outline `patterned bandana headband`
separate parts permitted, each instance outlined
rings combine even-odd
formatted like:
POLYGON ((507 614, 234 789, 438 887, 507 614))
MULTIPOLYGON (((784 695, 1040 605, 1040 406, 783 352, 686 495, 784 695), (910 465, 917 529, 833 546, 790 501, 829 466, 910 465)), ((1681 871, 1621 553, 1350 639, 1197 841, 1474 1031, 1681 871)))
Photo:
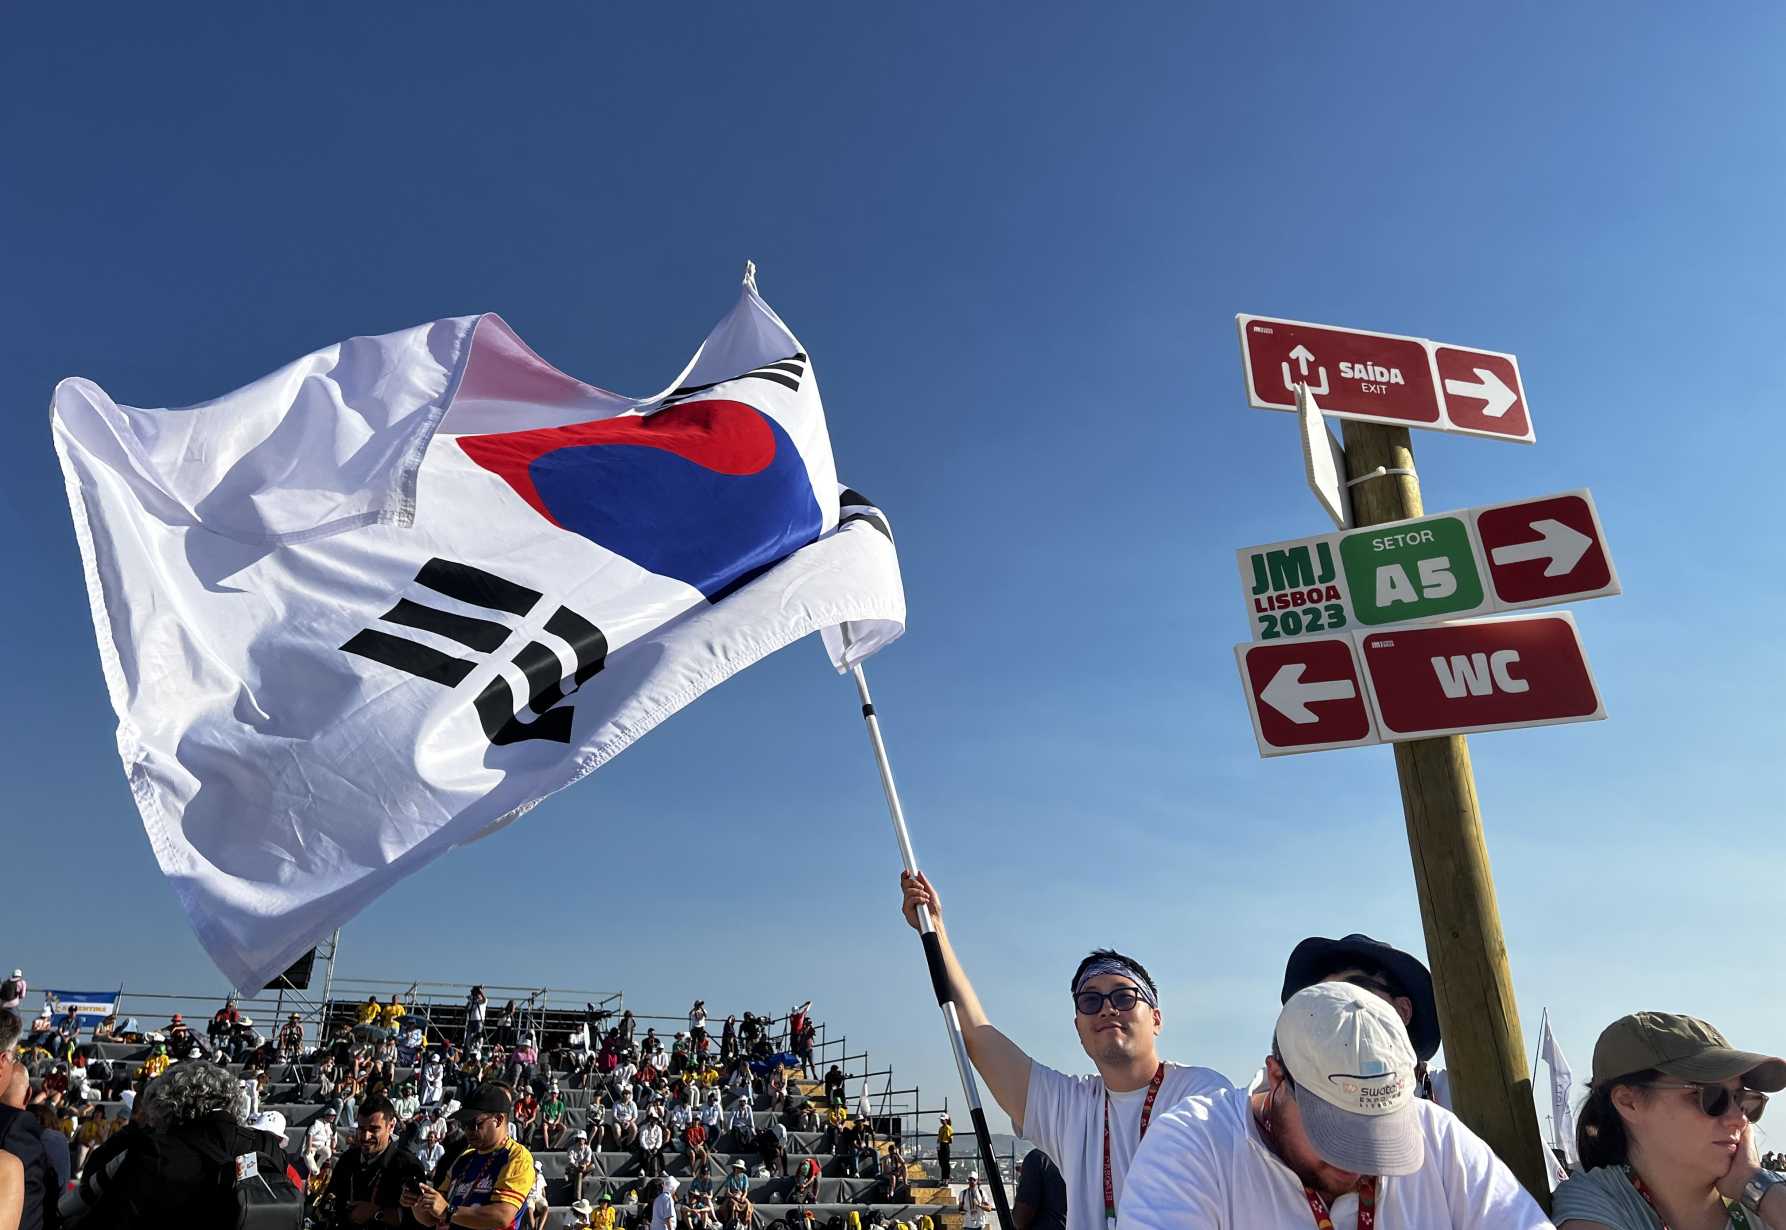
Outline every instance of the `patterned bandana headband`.
POLYGON ((1134 984, 1141 998, 1151 1008, 1158 1008, 1157 1000, 1146 979, 1134 965, 1117 957, 1100 957, 1086 967, 1074 988, 1075 995, 1083 990, 1090 979, 1106 975, 1118 975, 1130 979, 1134 984))

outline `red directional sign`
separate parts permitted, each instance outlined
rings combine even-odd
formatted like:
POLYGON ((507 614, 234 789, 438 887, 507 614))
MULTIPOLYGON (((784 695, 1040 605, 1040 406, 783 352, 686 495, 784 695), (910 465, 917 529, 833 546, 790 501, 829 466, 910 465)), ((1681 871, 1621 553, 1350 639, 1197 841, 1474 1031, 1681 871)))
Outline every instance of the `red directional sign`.
POLYGON ((1434 349, 1435 364, 1445 400, 1446 415, 1454 429, 1527 441, 1533 436, 1515 356, 1438 344, 1434 349))
POLYGON ((1321 411, 1338 417, 1422 427, 1532 443, 1534 436, 1516 359, 1510 354, 1440 344, 1421 338, 1244 314, 1237 316, 1249 401, 1255 408, 1296 410, 1296 385, 1304 383, 1321 411))
POLYGON ((1322 411, 1332 414, 1437 427, 1442 416, 1425 347, 1421 339, 1278 320, 1243 317, 1242 339, 1251 404, 1290 409, 1296 408, 1295 384, 1306 384, 1322 411))
POLYGON ((1238 645, 1237 655, 1261 754, 1265 756, 1378 743, 1351 636, 1341 636, 1238 645))
POLYGON ((1567 612, 1405 628, 1357 635, 1382 737, 1389 741, 1600 719, 1606 716, 1572 618, 1567 612))
POLYGON ((1473 514, 1494 599, 1501 608, 1507 609, 1603 596, 1621 592, 1606 546, 1604 534, 1589 492, 1583 490, 1560 495, 1474 510, 1473 514))

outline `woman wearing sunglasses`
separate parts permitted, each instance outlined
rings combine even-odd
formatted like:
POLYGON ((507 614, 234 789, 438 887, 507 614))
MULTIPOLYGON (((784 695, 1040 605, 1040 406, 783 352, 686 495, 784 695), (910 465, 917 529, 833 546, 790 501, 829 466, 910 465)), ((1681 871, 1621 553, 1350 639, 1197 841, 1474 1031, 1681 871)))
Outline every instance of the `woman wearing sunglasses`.
POLYGON ((1645 1011, 1619 1019, 1603 1032, 1595 1048, 1590 1092, 1578 1115, 1577 1145, 1583 1171, 1560 1185, 1553 1196, 1553 1218, 1563 1230, 1786 1230, 1786 1177, 1761 1169, 1752 1125, 1764 1111, 1768 1094, 1786 1087, 1786 1060, 1734 1049, 1711 1025, 1691 1017, 1645 1011))

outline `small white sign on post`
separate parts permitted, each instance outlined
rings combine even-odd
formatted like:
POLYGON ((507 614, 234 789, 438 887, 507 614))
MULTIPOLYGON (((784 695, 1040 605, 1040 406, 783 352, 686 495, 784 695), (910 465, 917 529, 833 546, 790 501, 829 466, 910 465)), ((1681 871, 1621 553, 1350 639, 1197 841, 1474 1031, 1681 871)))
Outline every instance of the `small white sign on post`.
POLYGON ((1323 415, 1306 383, 1297 385, 1296 401, 1301 427, 1302 450, 1308 486, 1337 529, 1347 529, 1353 526, 1350 492, 1345 480, 1344 450, 1327 426, 1323 415))

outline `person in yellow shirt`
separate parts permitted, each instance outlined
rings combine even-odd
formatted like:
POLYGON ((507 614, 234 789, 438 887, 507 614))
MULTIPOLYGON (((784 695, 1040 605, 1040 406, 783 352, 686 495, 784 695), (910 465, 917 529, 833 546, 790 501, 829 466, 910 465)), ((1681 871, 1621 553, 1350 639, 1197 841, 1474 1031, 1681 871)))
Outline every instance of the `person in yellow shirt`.
POLYGON ((375 995, 371 995, 359 1009, 356 1024, 361 1025, 374 1025, 379 1021, 382 1011, 375 995))
POLYGON ((488 1081, 471 1092, 455 1117, 466 1127, 467 1149, 449 1167, 440 1189, 426 1183, 403 1195, 400 1201, 424 1227, 450 1227, 461 1213, 470 1214, 476 1209, 476 1226, 518 1230, 527 1201, 533 1192, 538 1172, 532 1152, 510 1136, 509 1125, 513 1110, 513 1095, 506 1085, 488 1081))
POLYGON ((406 1011, 399 994, 393 993, 390 1002, 382 1009, 381 1018, 381 1023, 384 1028, 395 1033, 400 1029, 401 1023, 406 1011))
POLYGON ((948 1185, 951 1180, 950 1176, 952 1141, 954 1137, 954 1130, 947 1113, 942 1113, 936 1133, 936 1147, 938 1166, 943 1184, 948 1185))
POLYGON ((600 1203, 591 1216, 590 1224, 591 1230, 615 1230, 616 1224, 616 1211, 613 1206, 611 1194, 604 1192, 600 1199, 600 1203))
POLYGON ((170 1061, 165 1043, 156 1043, 151 1053, 137 1069, 136 1075, 145 1080, 151 1080, 161 1075, 169 1067, 170 1061))
POLYGON ((73 1152, 71 1167, 78 1173, 87 1155, 109 1136, 109 1123, 102 1107, 96 1105, 89 1108, 84 1118, 74 1132, 72 1138, 73 1152))

